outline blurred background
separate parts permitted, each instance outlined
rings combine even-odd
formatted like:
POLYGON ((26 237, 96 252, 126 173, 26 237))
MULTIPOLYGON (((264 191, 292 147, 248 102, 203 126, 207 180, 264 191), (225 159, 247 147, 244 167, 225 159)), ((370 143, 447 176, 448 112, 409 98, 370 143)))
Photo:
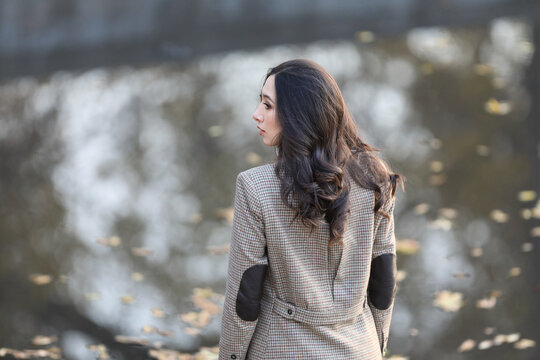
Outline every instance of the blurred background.
POLYGON ((399 285, 388 347, 391 359, 539 359, 540 252, 540 2, 531 0, 353 1, 308 0, 132 1, 0 0, 0 357, 68 359, 217 359, 221 312, 226 276, 236 174, 272 160, 276 153, 262 143, 252 116, 267 69, 291 58, 308 58, 324 66, 336 79, 365 141, 377 147, 394 170, 407 176, 406 191, 398 190, 395 215, 398 244, 399 285))

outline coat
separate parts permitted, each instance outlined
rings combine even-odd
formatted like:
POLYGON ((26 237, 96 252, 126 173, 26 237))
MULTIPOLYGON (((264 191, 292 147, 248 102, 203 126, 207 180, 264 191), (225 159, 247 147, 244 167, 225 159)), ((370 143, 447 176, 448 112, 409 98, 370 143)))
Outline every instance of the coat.
POLYGON ((219 345, 219 359, 280 359, 381 359, 386 349, 395 294, 396 261, 393 211, 395 204, 395 196, 383 206, 391 218, 374 213, 375 191, 362 188, 352 180, 349 196, 350 214, 345 226, 344 245, 335 244, 328 248, 329 227, 326 222, 311 233, 299 217, 290 224, 295 211, 287 207, 280 198, 280 182, 274 172, 274 166, 270 163, 242 171, 237 175, 229 259, 219 345))

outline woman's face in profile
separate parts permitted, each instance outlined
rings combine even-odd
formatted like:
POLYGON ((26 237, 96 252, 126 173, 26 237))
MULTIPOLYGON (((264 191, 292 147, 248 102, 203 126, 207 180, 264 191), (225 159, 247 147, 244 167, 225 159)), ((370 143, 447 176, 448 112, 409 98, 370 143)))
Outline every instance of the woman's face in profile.
POLYGON ((259 130, 259 133, 262 138, 265 145, 270 146, 276 146, 275 140, 281 129, 280 125, 277 119, 276 106, 276 99, 274 83, 275 75, 271 75, 266 80, 260 95, 260 101, 252 117, 257 121, 257 126, 259 130))

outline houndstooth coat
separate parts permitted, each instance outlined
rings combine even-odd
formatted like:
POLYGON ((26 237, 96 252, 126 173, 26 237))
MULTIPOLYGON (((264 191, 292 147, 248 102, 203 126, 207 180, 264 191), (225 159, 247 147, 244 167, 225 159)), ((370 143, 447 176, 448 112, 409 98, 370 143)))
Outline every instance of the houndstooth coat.
POLYGON ((375 198, 372 190, 364 189, 351 180, 350 199, 350 217, 345 228, 344 245, 335 244, 328 248, 329 228, 326 222, 311 234, 298 217, 290 226, 294 211, 284 205, 280 197, 280 184, 271 163, 240 172, 237 176, 231 241, 219 347, 219 359, 280 359, 381 359, 387 344, 395 294, 396 257, 393 214, 395 197, 383 207, 390 215, 390 219, 373 212, 375 198))

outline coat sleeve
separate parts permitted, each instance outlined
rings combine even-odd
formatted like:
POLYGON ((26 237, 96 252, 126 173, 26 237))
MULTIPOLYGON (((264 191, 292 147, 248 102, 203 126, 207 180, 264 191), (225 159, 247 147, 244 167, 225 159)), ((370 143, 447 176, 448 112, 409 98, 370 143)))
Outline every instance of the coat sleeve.
POLYGON ((244 360, 258 320, 264 280, 268 266, 265 231, 261 205, 252 181, 244 171, 237 176, 232 231, 225 296, 221 326, 221 332, 219 344, 219 360, 231 359, 244 360))
POLYGON ((376 224, 372 255, 372 259, 368 289, 368 303, 373 315, 381 349, 381 353, 384 355, 387 349, 387 345, 396 289, 396 275, 397 271, 396 260, 396 243, 394 229, 394 217, 395 197, 392 197, 384 207, 390 217, 389 219, 379 214, 380 220, 376 224))

